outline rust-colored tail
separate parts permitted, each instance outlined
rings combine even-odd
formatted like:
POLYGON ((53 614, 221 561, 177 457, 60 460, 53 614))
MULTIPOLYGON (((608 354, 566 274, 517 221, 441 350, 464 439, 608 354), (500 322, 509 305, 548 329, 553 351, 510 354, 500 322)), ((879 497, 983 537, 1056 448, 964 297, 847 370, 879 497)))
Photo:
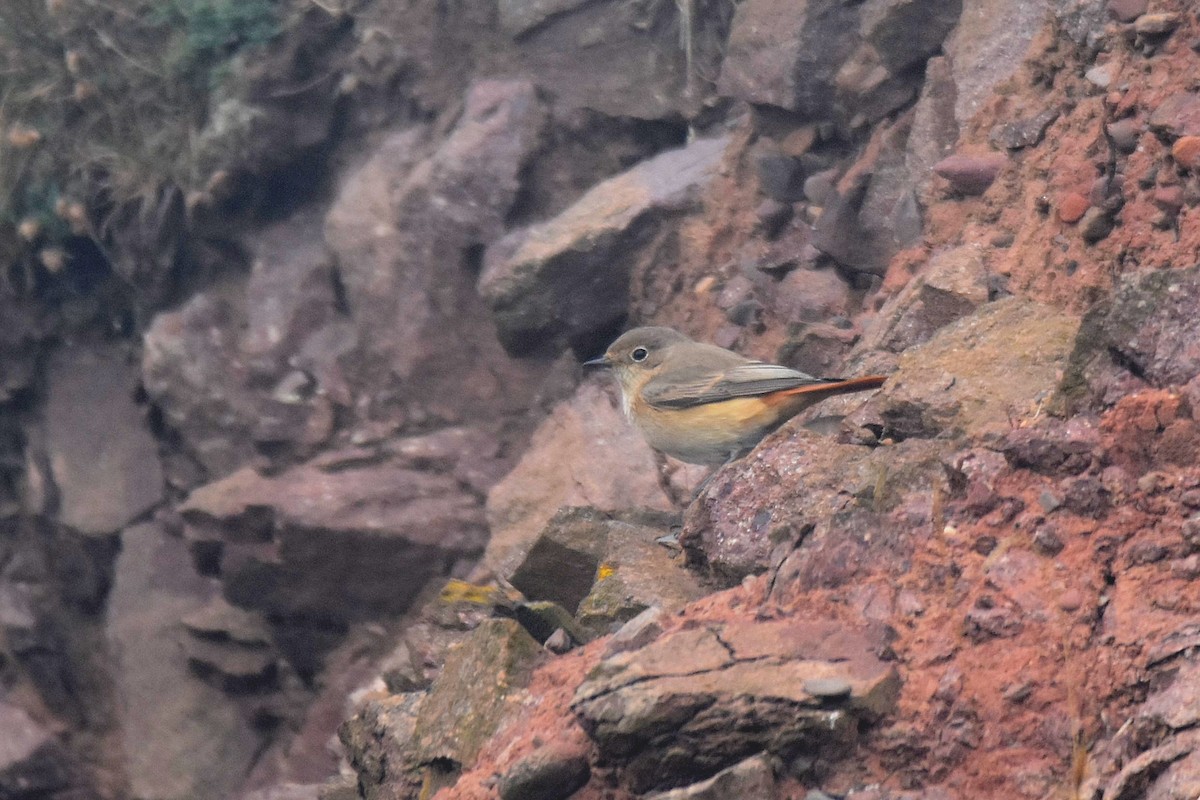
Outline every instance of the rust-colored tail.
POLYGON ((777 394, 785 396, 814 393, 832 395, 862 391, 878 388, 886 381, 887 376, 874 375, 842 380, 832 379, 828 382, 801 386, 781 391, 777 394))

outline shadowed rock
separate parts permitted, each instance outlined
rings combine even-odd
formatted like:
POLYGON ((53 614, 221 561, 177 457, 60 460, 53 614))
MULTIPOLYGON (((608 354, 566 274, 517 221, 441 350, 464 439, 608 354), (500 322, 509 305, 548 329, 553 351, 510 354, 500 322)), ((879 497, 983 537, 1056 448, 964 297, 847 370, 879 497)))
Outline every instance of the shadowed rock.
POLYGON ((505 348, 514 353, 545 349, 553 343, 603 347, 600 339, 616 328, 627 312, 628 284, 632 269, 669 218, 692 209, 715 174, 729 139, 699 139, 686 147, 660 154, 598 185, 555 219, 512 233, 489 248, 478 288, 491 310, 505 348))

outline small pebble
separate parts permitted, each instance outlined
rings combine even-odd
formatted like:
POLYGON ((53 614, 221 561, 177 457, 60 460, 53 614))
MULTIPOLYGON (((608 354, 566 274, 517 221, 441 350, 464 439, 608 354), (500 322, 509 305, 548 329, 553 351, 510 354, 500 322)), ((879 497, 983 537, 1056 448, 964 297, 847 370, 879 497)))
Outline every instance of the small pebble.
POLYGON ((569 634, 562 628, 558 628, 545 640, 544 647, 548 650, 557 654, 564 654, 573 648, 573 642, 569 634))
POLYGON ((1114 227, 1112 218, 1101 209, 1092 206, 1083 216, 1079 223, 1082 236, 1085 242, 1093 244, 1107 237, 1114 227))
POLYGON ((940 161, 932 167, 934 172, 948 181, 953 189, 965 195, 982 195, 994 181, 1008 161, 1006 156, 996 153, 976 156, 970 155, 952 155, 940 161))
POLYGON ((816 678, 805 681, 802 686, 803 690, 812 696, 823 699, 837 699, 849 696, 852 691, 852 687, 846 680, 838 678, 816 678))
POLYGON ((1153 192, 1152 201, 1157 205, 1165 210, 1176 211, 1183 206, 1184 199, 1184 195, 1182 187, 1177 185, 1160 187, 1153 192))
POLYGON ((1082 594, 1078 589, 1070 588, 1063 592, 1059 599, 1058 606, 1064 611, 1071 613, 1077 611, 1084 605, 1084 598, 1082 594))
POLYGON ((1178 165, 1190 171, 1200 170, 1200 136, 1189 135, 1179 138, 1172 147, 1172 156, 1178 165))
POLYGON ((1087 199, 1077 192, 1068 192, 1059 198, 1057 206, 1057 215, 1062 222, 1072 224, 1080 220, 1088 209, 1090 205, 1087 199))

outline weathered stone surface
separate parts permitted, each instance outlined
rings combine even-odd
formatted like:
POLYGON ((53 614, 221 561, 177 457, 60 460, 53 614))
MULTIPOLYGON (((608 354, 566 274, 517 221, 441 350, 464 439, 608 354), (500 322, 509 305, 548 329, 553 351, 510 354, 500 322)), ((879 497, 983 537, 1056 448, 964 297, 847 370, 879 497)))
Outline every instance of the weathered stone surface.
POLYGON ((459 764, 471 764, 480 748, 498 725, 505 710, 506 698, 526 685, 534 660, 542 649, 516 621, 498 619, 486 621, 473 631, 460 647, 449 652, 441 672, 435 680, 418 713, 413 743, 413 756, 418 763, 427 763, 436 759, 448 759, 459 764), (479 676, 488 676, 488 680, 482 682, 479 676))
POLYGON ((755 452, 718 475, 698 502, 689 507, 680 539, 690 562, 726 585, 733 585, 747 575, 760 573, 779 565, 781 559, 795 550, 795 563, 803 568, 800 585, 839 586, 882 559, 899 566, 909 557, 912 542, 880 532, 902 530, 888 515, 906 513, 896 504, 905 493, 926 485, 941 472, 940 461, 944 443, 909 441, 885 449, 839 444, 835 439, 797 426, 785 426, 782 432, 765 440, 755 452))
POLYGON ((1005 0, 964 0, 958 24, 945 43, 945 53, 951 65, 956 88, 956 117, 960 126, 964 126, 980 110, 996 85, 1013 75, 1021 65, 1031 44, 1046 23, 1046 16, 1051 4, 1050 0, 1013 5, 1005 0))
POLYGON ((142 408, 135 402, 138 381, 137 366, 122 347, 77 344, 59 349, 47 365, 47 398, 45 410, 45 448, 51 476, 59 501, 58 518, 65 524, 84 534, 111 534, 158 503, 163 495, 164 485, 157 444, 151 434, 142 408))
POLYGON ((856 424, 879 424, 885 435, 947 438, 1009 431, 1011 414, 1024 415, 1036 409, 1056 387, 1079 328, 1079 319, 1024 300, 1009 298, 982 305, 975 313, 940 330, 932 339, 901 354, 897 373, 884 391, 872 397, 850 420, 856 424))
POLYGON ((1014 467, 1032 469, 1042 474, 1053 475, 1072 475, 1081 473, 1092 464, 1097 457, 1100 440, 1100 432, 1095 420, 1084 416, 1076 416, 1065 421, 1049 420, 1040 425, 1015 429, 1006 435, 1001 449, 1008 462, 1014 467))
POLYGON ((707 593, 705 588, 669 550, 655 540, 662 535, 660 526, 636 520, 615 520, 606 526, 605 551, 597 569, 595 583, 578 607, 577 617, 585 630, 597 635, 609 633, 616 627, 653 606, 671 614, 707 593))
POLYGON ((981 247, 966 245, 935 254, 921 274, 911 281, 881 309, 871 329, 860 344, 860 349, 880 349, 899 352, 929 339, 939 329, 970 314, 988 300, 988 277, 981 247))
POLYGON ((542 350, 555 343, 602 348, 599 338, 610 333, 626 314, 629 276, 642 248, 659 234, 667 218, 691 209, 714 175, 728 143, 728 138, 700 139, 684 148, 662 153, 593 188, 557 218, 510 234, 488 249, 478 289, 491 309, 502 341, 511 353, 542 350))
POLYGON ((868 226, 863 212, 871 185, 871 175, 865 172, 859 174, 841 194, 826 207, 814 225, 811 245, 843 266, 858 271, 879 274, 886 272, 888 262, 897 249, 890 232, 868 226))
POLYGON ((5 702, 0 702, 0 768, 0 796, 20 799, 47 797, 91 797, 96 796, 81 763, 69 753, 47 727, 34 720, 25 710, 5 702))
POLYGON ((275 476, 263 476, 248 467, 193 492, 179 508, 187 524, 187 536, 195 542, 209 542, 221 552, 220 567, 226 597, 234 604, 271 613, 338 622, 403 612, 429 577, 440 574, 455 557, 480 551, 486 536, 481 503, 451 476, 416 469, 396 460, 362 464, 352 459, 342 465, 331 459, 325 465, 305 464, 275 476))
POLYGON ((779 796, 779 789, 772 768, 764 756, 755 756, 725 769, 709 779, 689 786, 647 796, 646 800, 725 800, 729 798, 754 798, 758 800, 773 800, 779 796))
POLYGON ((932 178, 932 166, 952 154, 959 135, 959 124, 955 116, 956 88, 949 59, 944 56, 937 56, 927 61, 925 79, 913 112, 913 118, 905 150, 905 163, 918 188, 924 188, 932 178))
POLYGON ((939 161, 931 167, 935 173, 946 179, 955 191, 968 195, 976 195, 984 193, 1007 163, 1007 158, 1000 154, 971 155, 955 154, 939 161))
POLYGON ((1131 387, 1123 388, 1118 376, 1132 373, 1138 379, 1160 387, 1185 384, 1200 371, 1200 266, 1181 269, 1166 269, 1132 274, 1118 284, 1111 302, 1094 309, 1084 318, 1063 384, 1063 401, 1073 403, 1107 396, 1108 403, 1117 399, 1113 392, 1126 393, 1131 387))
POLYGON ((421 790, 422 776, 419 765, 414 764, 411 748, 420 706, 426 695, 422 692, 409 692, 401 694, 381 696, 369 696, 358 705, 354 715, 339 726, 338 735, 350 764, 357 774, 357 780, 363 796, 372 800, 417 798, 421 790))
POLYGON ((1149 124, 1152 129, 1174 137, 1200 135, 1200 94, 1192 92, 1179 92, 1170 95, 1155 108, 1149 119, 1149 124))
POLYGON ((339 734, 368 798, 416 798, 429 768, 442 773, 471 765, 484 742, 490 737, 526 683, 541 647, 514 620, 487 619, 458 645, 447 652, 442 670, 428 691, 365 699, 354 716, 342 725, 339 734))
POLYGON ((644 512, 600 513, 591 508, 567 508, 554 516, 510 578, 513 585, 531 600, 554 600, 575 613, 584 629, 593 634, 607 634, 612 626, 626 621, 655 605, 671 613, 705 593, 696 579, 655 540, 669 533, 673 517, 663 513, 644 512))
POLYGON ((142 524, 125 529, 108 611, 107 633, 116 657, 115 679, 120 700, 125 767, 134 795, 149 800, 173 800, 181 797, 222 800, 235 792, 264 744, 263 732, 256 731, 236 704, 219 689, 194 678, 181 647, 185 635, 179 619, 202 608, 220 590, 215 581, 194 574, 184 541, 167 535, 156 525, 142 524))
POLYGON ((786 760, 800 755, 825 756, 856 738, 858 724, 870 722, 893 707, 899 688, 896 670, 873 655, 882 642, 879 632, 858 632, 836 622, 733 622, 677 631, 635 651, 620 653, 603 661, 576 692, 573 708, 605 758, 621 764, 624 781, 635 791, 671 787, 696 776, 714 773, 764 749, 786 760), (852 691, 841 701, 821 700, 802 689, 806 680, 834 677, 847 681, 852 691))
POLYGON ((654 455, 642 438, 621 414, 605 375, 582 384, 573 399, 559 404, 535 433, 519 464, 488 493, 487 517, 491 534, 482 564, 497 575, 512 575, 549 521, 565 506, 591 506, 603 512, 637 507, 669 511, 673 505, 658 484, 654 455))
POLYGON ((500 779, 499 790, 501 800, 565 800, 588 782, 591 773, 586 754, 570 748, 551 745, 539 749, 519 761, 500 779))
POLYGON ((182 441, 180 449, 199 465, 199 475, 176 467, 167 478, 182 488, 191 488, 199 477, 225 475, 255 457, 257 442, 281 444, 303 451, 323 442, 331 433, 333 405, 349 405, 349 393, 339 360, 353 346, 355 333, 339 321, 331 262, 315 220, 303 214, 261 232, 257 238, 257 256, 244 286, 226 285, 198 294, 177 310, 158 314, 143 340, 142 376, 147 393, 182 441))
POLYGON ((947 35, 957 22, 963 6, 963 0, 868 0, 862 5, 860 29, 863 36, 878 52, 881 60, 891 73, 899 73, 922 62, 939 51, 947 35))
POLYGON ((516 81, 482 81, 468 92, 462 117, 432 155, 419 161, 420 139, 409 133, 393 134, 360 169, 347 177, 326 219, 325 236, 339 259, 346 295, 362 344, 354 373, 356 383, 370 389, 373 406, 403 413, 413 402, 426 405, 431 416, 454 422, 480 413, 489 417, 526 406, 546 373, 543 365, 515 362, 504 356, 474 286, 476 265, 468 257, 504 232, 506 217, 520 189, 520 174, 537 146, 545 115, 532 84, 516 81))
POLYGON ((507 32, 516 37, 536 27, 555 15, 571 11, 585 4, 588 0, 499 0, 498 5, 500 23, 507 32))
POLYGON ((738 5, 722 65, 718 88, 721 93, 755 104, 773 106, 819 118, 826 115, 833 102, 833 76, 856 46, 858 20, 854 9, 844 4, 819 0, 799 7, 785 0, 752 0, 738 5))

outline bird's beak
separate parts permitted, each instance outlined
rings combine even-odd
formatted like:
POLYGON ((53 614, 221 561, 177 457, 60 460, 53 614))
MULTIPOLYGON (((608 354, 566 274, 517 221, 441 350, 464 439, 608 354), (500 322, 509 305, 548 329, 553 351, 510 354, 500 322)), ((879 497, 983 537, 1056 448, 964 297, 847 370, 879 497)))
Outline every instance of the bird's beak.
POLYGON ((606 367, 611 366, 611 363, 606 355, 583 362, 583 367, 606 367))

